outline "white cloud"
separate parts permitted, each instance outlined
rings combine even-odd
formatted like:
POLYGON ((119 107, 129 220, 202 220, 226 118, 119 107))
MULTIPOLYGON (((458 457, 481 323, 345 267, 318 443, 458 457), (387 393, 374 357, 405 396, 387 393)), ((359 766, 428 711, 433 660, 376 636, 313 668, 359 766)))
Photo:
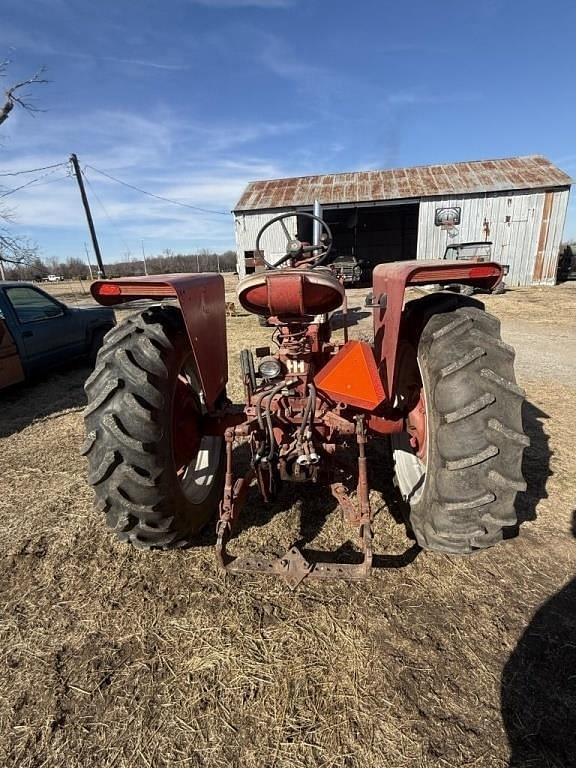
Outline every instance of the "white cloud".
MULTIPOLYGON (((343 144, 324 135, 312 142, 314 122, 296 115, 295 119, 241 121, 223 117, 217 120, 184 119, 180 111, 153 103, 143 113, 119 109, 96 109, 80 113, 49 111, 41 115, 41 124, 20 111, 10 119, 0 150, 0 171, 39 167, 66 160, 71 152, 77 152, 82 167, 92 166, 144 190, 194 206, 226 212, 220 216, 203 213, 144 196, 135 190, 128 189, 87 168, 88 191, 99 236, 105 245, 106 259, 122 259, 127 243, 135 254, 144 238, 149 252, 159 252, 162 248, 231 247, 234 242, 233 218, 227 214, 238 200, 248 180, 301 175, 325 170, 341 170, 343 144)), ((28 188, 9 198, 18 210, 14 229, 32 237, 48 252, 65 246, 76 254, 87 237, 86 224, 74 178, 52 184, 28 188)), ((351 165, 362 164, 356 151, 346 158, 351 165)), ((14 186, 0 176, 0 184, 14 186)))
MULTIPOLYGON (((41 130, 23 114, 15 116, 0 152, 0 173, 44 166, 67 160, 70 151, 76 151, 83 167, 92 166, 147 191, 194 206, 221 211, 227 215, 214 215, 188 209, 142 195, 86 168, 88 195, 99 235, 103 242, 107 260, 122 258, 128 246, 136 254, 143 238, 151 253, 166 247, 183 248, 209 247, 228 248, 235 244, 232 217, 228 213, 239 198, 248 180, 291 175, 302 169, 289 165, 290 159, 277 162, 259 154, 260 142, 305 130, 306 124, 293 122, 268 122, 246 123, 224 120, 212 123, 184 121, 177 114, 165 109, 149 110, 145 116, 126 111, 101 109, 74 116, 48 112, 42 116, 41 130)), ((68 178, 49 185, 44 183, 24 189, 9 198, 16 208, 14 230, 33 237, 46 252, 56 252, 61 244, 68 243, 67 249, 60 252, 63 257, 79 251, 88 235, 75 178, 68 178)), ((17 186, 14 178, 0 176, 0 185, 7 187, 17 186)), ((55 175, 67 172, 62 168, 55 175)))
POLYGON ((252 7, 266 9, 286 8, 294 5, 295 0, 188 0, 192 3, 212 8, 230 8, 237 7, 241 8, 252 7))
POLYGON ((165 59, 160 59, 136 57, 121 57, 83 51, 77 51, 71 50, 63 44, 56 44, 49 42, 40 35, 32 35, 13 26, 3 24, 0 30, 0 45, 4 46, 10 51, 32 51, 36 56, 75 59, 80 61, 93 62, 96 66, 101 62, 116 63, 127 67, 153 69, 163 71, 184 71, 190 68, 188 64, 182 62, 165 59))
POLYGON ((75 52, 54 52, 54 55, 61 55, 72 58, 91 60, 96 62, 101 61, 126 65, 131 67, 146 68, 169 71, 182 71, 190 69, 189 65, 178 63, 165 62, 149 59, 129 58, 125 58, 110 56, 100 56, 92 54, 87 54, 75 52))
POLYGON ((474 102, 481 98, 480 94, 474 91, 465 92, 459 91, 441 93, 427 92, 415 89, 395 92, 391 93, 387 96, 387 102, 392 105, 409 106, 415 106, 474 102))
MULTIPOLYGON (((352 112, 357 119, 357 103, 371 104, 373 120, 379 108, 388 114, 405 106, 420 106, 474 102, 482 98, 478 91, 437 91, 425 90, 417 85, 398 91, 392 90, 385 76, 379 79, 373 71, 369 76, 343 73, 324 65, 319 65, 296 52, 292 46, 273 33, 251 30, 247 26, 243 33, 248 37, 258 37, 258 55, 262 64, 271 72, 280 78, 293 82, 296 88, 313 98, 316 111, 328 120, 340 120, 345 113, 352 112)), ((401 42, 384 46, 381 51, 394 55, 413 52, 416 48, 413 44, 401 42)))

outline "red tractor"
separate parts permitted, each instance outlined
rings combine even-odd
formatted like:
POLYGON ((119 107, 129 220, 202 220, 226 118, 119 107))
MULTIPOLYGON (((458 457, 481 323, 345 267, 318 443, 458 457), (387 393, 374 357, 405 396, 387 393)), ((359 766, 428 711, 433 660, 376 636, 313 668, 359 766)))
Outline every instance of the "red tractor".
POLYGON ((287 229, 295 212, 273 218, 266 226, 282 226, 287 240, 286 254, 264 271, 247 276, 238 283, 238 301, 247 311, 266 318, 277 349, 243 350, 240 358, 246 402, 240 409, 226 398, 227 364, 224 280, 217 274, 170 275, 99 281, 92 285, 93 297, 104 306, 140 299, 154 299, 157 303, 135 313, 108 333, 86 387, 89 402, 85 414, 87 436, 83 451, 89 462, 89 482, 94 486, 97 506, 119 538, 143 549, 185 547, 208 522, 216 525, 218 563, 228 571, 279 574, 293 587, 304 578, 365 578, 372 565, 372 523, 369 477, 387 471, 380 462, 367 467, 366 444, 383 436, 391 442, 397 485, 409 509, 408 523, 420 547, 448 553, 469 553, 495 544, 516 528, 515 497, 526 488, 521 469, 523 450, 529 442, 522 429, 523 393, 514 380, 514 350, 501 340, 499 324, 477 300, 448 292, 431 294, 405 302, 406 286, 457 283, 490 290, 502 280, 502 266, 492 262, 454 261, 407 261, 377 265, 373 273, 373 342, 331 339, 330 314, 345 304, 344 287, 327 265, 333 237, 325 221, 320 246, 303 243, 287 229), (226 548, 250 485, 255 483, 264 501, 273 501, 284 482, 328 484, 349 523, 358 528, 362 552, 355 562, 340 563, 292 548, 275 560, 254 556, 231 557, 226 548), (247 473, 236 476, 233 448, 242 441, 249 444, 251 459, 247 473))

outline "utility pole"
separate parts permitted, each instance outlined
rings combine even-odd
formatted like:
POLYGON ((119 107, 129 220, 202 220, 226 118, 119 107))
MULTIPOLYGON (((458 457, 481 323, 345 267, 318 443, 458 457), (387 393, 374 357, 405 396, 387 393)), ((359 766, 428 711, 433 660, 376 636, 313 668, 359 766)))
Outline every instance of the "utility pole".
POLYGON ((144 268, 145 275, 148 276, 145 251, 144 246, 144 242, 142 239, 141 243, 142 247, 142 253, 144 268))
POLYGON ((93 274, 92 267, 89 254, 89 250, 87 246, 86 242, 84 242, 84 247, 87 259, 89 270, 90 275, 90 279, 93 281, 94 279, 93 274))
POLYGON ((0 255, 0 278, 5 281, 5 277, 4 264, 3 260, 0 255))
POLYGON ((82 202, 85 212, 90 233, 95 254, 97 259, 99 276, 106 278, 105 271, 93 221, 88 201, 78 160, 77 155, 73 153, 69 156, 73 167, 80 191, 82 202))

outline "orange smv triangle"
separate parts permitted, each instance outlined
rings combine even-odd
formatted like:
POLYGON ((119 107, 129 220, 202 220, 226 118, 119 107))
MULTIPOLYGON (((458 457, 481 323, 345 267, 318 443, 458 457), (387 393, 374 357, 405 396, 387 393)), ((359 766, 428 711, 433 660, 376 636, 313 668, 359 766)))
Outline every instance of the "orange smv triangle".
POLYGON ((318 388, 330 396, 333 400, 368 410, 373 410, 384 400, 385 394, 371 348, 366 342, 356 341, 348 341, 336 355, 315 377, 315 383, 318 388))

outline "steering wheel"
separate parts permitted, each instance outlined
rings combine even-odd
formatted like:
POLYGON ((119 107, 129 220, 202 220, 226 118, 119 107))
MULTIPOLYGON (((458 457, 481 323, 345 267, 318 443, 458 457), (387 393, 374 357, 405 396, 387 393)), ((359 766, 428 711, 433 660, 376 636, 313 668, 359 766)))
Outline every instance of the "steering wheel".
POLYGON ((332 233, 326 222, 316 215, 306 212, 297 212, 293 211, 282 214, 271 219, 259 230, 256 240, 255 251, 260 252, 260 241, 263 234, 269 227, 278 222, 282 227, 287 241, 286 252, 274 265, 263 259, 265 266, 269 269, 275 269, 287 261, 293 259, 301 262, 306 261, 311 269, 324 263, 332 248, 333 240, 332 233), (284 220, 296 216, 304 216, 320 223, 322 228, 326 232, 321 235, 321 243, 317 245, 306 244, 297 239, 296 235, 290 235, 284 220), (317 252, 315 256, 307 259, 298 258, 307 253, 312 253, 317 252))

